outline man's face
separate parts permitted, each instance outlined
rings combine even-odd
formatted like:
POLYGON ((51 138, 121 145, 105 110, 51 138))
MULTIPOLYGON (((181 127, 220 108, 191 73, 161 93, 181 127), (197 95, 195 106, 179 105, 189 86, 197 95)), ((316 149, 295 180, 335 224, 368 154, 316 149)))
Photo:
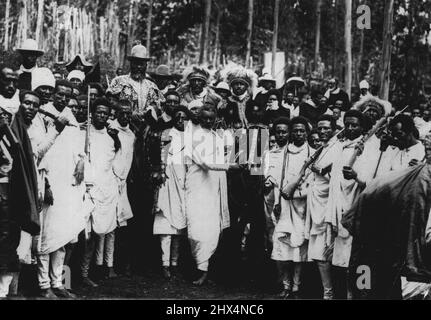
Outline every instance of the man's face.
POLYGON ((347 117, 344 119, 345 133, 346 139, 353 140, 359 137, 362 133, 362 129, 359 118, 354 117, 347 117))
POLYGON ((371 119, 373 125, 381 118, 381 114, 380 113, 374 105, 373 107, 369 107, 365 114, 367 116, 371 119))
POLYGON ((201 93, 203 93, 202 92, 206 85, 206 82, 202 79, 196 78, 192 78, 194 79, 190 79, 190 87, 193 94, 197 95, 201 93))
POLYGON ((363 89, 360 89, 361 95, 363 95, 363 96, 367 95, 368 91, 369 90, 365 88, 361 88, 363 89))
POLYGON ((78 123, 82 123, 86 121, 87 119, 87 104, 88 104, 86 99, 83 99, 78 101, 78 105, 73 108, 72 111, 78 123))
POLYGON ((280 147, 284 147, 287 144, 289 135, 289 130, 288 125, 284 124, 278 124, 275 129, 275 139, 277 143, 280 147))
POLYGON ((165 111, 168 115, 172 115, 174 111, 174 110, 180 103, 180 98, 176 95, 169 95, 167 96, 166 97, 165 107, 165 111))
POLYGON ((212 111, 206 110, 205 110, 200 113, 199 121, 202 127, 203 128, 208 129, 212 129, 214 125, 216 118, 216 113, 212 111))
POLYGON ((0 73, 0 94, 4 97, 8 99, 12 98, 14 95, 16 91, 16 89, 18 78, 16 74, 12 69, 8 68, 4 68, 0 73))
POLYGON ((123 69, 122 68, 118 68, 116 73, 117 75, 118 76, 123 75, 123 69))
POLYGON ((130 73, 133 80, 138 81, 145 79, 147 67, 147 61, 145 60, 132 59, 130 62, 130 73))
POLYGON ((69 80, 71 81, 70 82, 75 85, 79 86, 83 83, 82 82, 80 79, 76 78, 73 78, 69 80))
POLYGON ((299 97, 294 97, 293 100, 293 105, 296 107, 299 105, 300 101, 299 97))
POLYGON ((319 138, 322 142, 327 142, 332 136, 334 132, 331 126, 331 122, 327 120, 322 120, 324 121, 319 121, 317 125, 317 129, 319 138))
POLYGON ((336 119, 334 120, 338 120, 341 116, 341 111, 338 107, 334 107, 332 111, 333 111, 333 117, 336 119))
POLYGON ((229 92, 225 90, 218 90, 215 92, 219 95, 225 100, 229 97, 229 92))
POLYGON ((96 128, 97 129, 101 129, 106 126, 110 113, 110 108, 107 106, 102 105, 98 105, 95 109, 93 116, 93 124, 96 128))
POLYGON ((194 124, 198 124, 199 122, 199 112, 200 108, 198 107, 194 107, 190 109, 191 115, 192 113, 192 118, 190 119, 194 124))
POLYGON ((421 112, 419 108, 414 108, 412 111, 412 118, 419 117, 421 117, 421 112))
POLYGON ((72 89, 70 87, 59 85, 56 90, 55 94, 54 95, 54 105, 57 110, 62 112, 67 105, 72 93, 72 89))
POLYGON ((269 138, 269 146, 270 150, 274 149, 277 145, 277 143, 275 135, 271 135, 269 138))
POLYGON ((189 120, 185 112, 183 111, 179 111, 175 113, 174 118, 174 126, 177 130, 182 131, 184 131, 185 121, 189 120))
POLYGON ((234 81, 236 82, 232 83, 232 91, 236 96, 240 96, 244 94, 248 88, 246 84, 240 81, 234 81))
POLYGON ((261 81, 261 85, 265 90, 269 90, 273 88, 274 88, 274 83, 271 81, 263 80, 265 81, 261 81))
POLYGON ((99 98, 99 92, 97 88, 90 88, 89 94, 90 96, 91 101, 94 101, 98 96, 99 98))
POLYGON ((317 133, 313 133, 310 137, 309 140, 310 146, 315 149, 319 148, 321 144, 321 142, 319 138, 319 135, 317 133))
POLYGON ((292 142, 297 146, 302 146, 305 142, 307 138, 307 132, 306 128, 304 124, 294 124, 292 127, 291 134, 292 142))
POLYGON ((423 119, 428 122, 430 120, 431 112, 429 109, 425 109, 423 113, 423 119))
POLYGON ((294 99, 294 97, 293 93, 288 93, 286 99, 286 100, 288 104, 292 104, 294 99))
POLYGON ((343 101, 339 100, 337 100, 334 105, 334 107, 339 108, 341 111, 343 107, 343 101))
POLYGON ((27 125, 31 124, 32 121, 36 115, 39 109, 40 103, 40 102, 39 98, 31 94, 26 94, 23 99, 20 106, 21 109, 24 117, 24 120, 27 125))
POLYGON ((38 56, 35 53, 31 52, 21 52, 22 58, 22 62, 23 66, 27 69, 31 69, 31 68, 35 67, 38 56))
POLYGON ((116 114, 118 123, 123 127, 127 126, 130 122, 132 111, 131 107, 127 105, 121 105, 117 111, 116 114))
POLYGON ((78 105, 78 101, 74 98, 71 98, 70 100, 69 98, 68 107, 72 110, 74 107, 75 109, 78 105))
POLYGON ((393 145, 397 147, 401 150, 405 149, 407 146, 408 134, 404 132, 403 128, 401 123, 395 123, 397 124, 391 126, 389 129, 389 133, 392 139, 392 141, 393 145))
POLYGON ((334 79, 332 79, 328 81, 328 85, 329 89, 335 89, 336 87, 336 80, 334 79))
POLYGON ((47 103, 52 100, 52 96, 54 92, 54 88, 53 88, 49 86, 39 86, 35 91, 37 92, 41 99, 41 105, 43 105, 47 103))
POLYGON ((328 99, 327 101, 327 98, 324 96, 323 96, 319 99, 319 103, 320 107, 326 107, 328 99))

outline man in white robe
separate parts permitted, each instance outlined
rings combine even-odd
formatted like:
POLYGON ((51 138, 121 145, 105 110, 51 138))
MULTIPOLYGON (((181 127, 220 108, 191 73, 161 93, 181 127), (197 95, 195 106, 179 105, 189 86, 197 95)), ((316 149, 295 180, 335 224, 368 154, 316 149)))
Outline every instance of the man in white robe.
POLYGON ((273 234, 276 222, 273 212, 276 195, 278 198, 279 192, 279 186, 277 181, 280 181, 281 173, 282 169, 281 168, 283 161, 284 149, 288 143, 289 131, 289 119, 282 117, 275 120, 274 125, 276 143, 277 147, 275 149, 267 151, 264 156, 264 166, 265 188, 264 198, 265 200, 266 235, 266 250, 272 253, 272 246, 273 234))
POLYGON ((331 139, 336 131, 336 121, 331 115, 322 115, 317 122, 317 130, 319 137, 319 141, 323 142, 323 150, 310 168, 313 172, 310 176, 310 181, 309 191, 307 197, 307 231, 306 238, 309 239, 308 248, 308 259, 312 261, 316 261, 321 277, 324 292, 323 299, 328 300, 333 298, 333 290, 331 278, 331 265, 330 261, 325 253, 328 248, 327 238, 331 236, 331 232, 330 225, 324 221, 329 193, 330 172, 334 161, 338 155, 334 146, 337 143, 331 139))
MULTIPOLYGON (((78 131, 76 120, 66 105, 68 98, 72 92, 72 88, 69 82, 59 81, 56 85, 53 103, 42 107, 48 110, 64 124, 68 123, 76 126, 67 126, 56 140, 39 165, 47 171, 54 200, 53 204, 45 207, 41 215, 41 235, 38 246, 38 277, 42 295, 49 294, 50 287, 56 296, 71 297, 71 293, 63 288, 62 279, 63 267, 65 256, 65 245, 77 238, 78 234, 85 228, 85 220, 82 211, 82 198, 86 187, 82 182, 82 177, 76 176, 76 168, 83 164, 83 154, 76 142, 78 131)), ((50 118, 45 118, 45 123, 47 127, 54 125, 54 120, 50 118)))
POLYGON ((201 274, 194 284, 201 285, 207 280, 209 261, 217 247, 221 231, 230 226, 227 198, 227 184, 225 175, 227 170, 240 167, 235 164, 229 165, 224 162, 223 138, 211 130, 216 119, 216 109, 209 105, 201 107, 199 117, 201 126, 193 132, 192 141, 186 141, 186 158, 187 170, 185 184, 185 201, 188 235, 194 259, 201 274))
POLYGON ((154 223, 153 231, 155 235, 159 235, 162 253, 162 264, 164 277, 168 279, 171 277, 171 272, 174 271, 178 264, 180 237, 183 233, 187 225, 185 214, 185 183, 186 169, 184 161, 184 151, 185 147, 184 134, 184 124, 188 117, 189 111, 180 107, 174 113, 174 127, 165 131, 162 135, 162 140, 170 141, 162 151, 162 161, 165 166, 166 179, 163 186, 159 190, 157 206, 154 223), (166 156, 163 152, 167 152, 166 156))
MULTIPOLYGON (((356 148, 363 148, 362 141, 362 137, 364 122, 364 116, 359 110, 350 110, 346 112, 344 119, 345 133, 345 138, 335 144, 337 157, 332 166, 328 201, 325 214, 325 222, 329 223, 336 235, 334 241, 332 259, 332 265, 346 269, 346 283, 347 281, 347 269, 350 258, 352 241, 352 237, 348 232, 341 224, 341 218, 352 206, 354 202, 365 187, 365 178, 370 170, 369 166, 367 166, 367 160, 360 156, 357 159, 352 168, 350 163, 356 148)), ((351 294, 349 287, 348 294, 351 294)))
MULTIPOLYGON (((91 229, 95 235, 95 247, 96 264, 99 268, 100 272, 106 273, 107 277, 111 278, 116 276, 114 269, 114 254, 115 230, 117 227, 117 209, 119 198, 118 185, 113 166, 116 157, 121 147, 121 143, 118 136, 118 130, 106 128, 108 119, 110 114, 110 106, 108 100, 104 98, 100 98, 95 100, 91 106, 92 112, 92 123, 89 134, 89 144, 85 172, 85 182, 88 190, 87 194, 94 205, 94 209, 91 213, 90 221, 91 229), (104 265, 107 270, 101 270, 104 265)), ((84 254, 84 258, 81 265, 81 270, 88 270, 91 261, 93 250, 93 246, 88 246, 84 254)), ((80 131, 82 135, 86 131, 80 131)))
POLYGON ((392 119, 389 125, 389 135, 383 137, 382 140, 383 148, 387 148, 387 150, 383 152, 379 163, 375 170, 376 176, 381 176, 390 172, 404 169, 410 166, 413 166, 425 160, 425 148, 421 141, 416 138, 414 131, 415 129, 413 120, 408 115, 401 114, 392 119))
POLYGON ((114 173, 117 179, 118 185, 119 198, 117 210, 117 221, 119 228, 116 232, 119 245, 118 247, 120 255, 118 257, 124 267, 124 272, 129 275, 130 271, 130 262, 132 258, 133 250, 129 247, 133 246, 130 240, 131 232, 128 221, 134 217, 128 196, 127 187, 127 181, 133 160, 134 146, 136 138, 134 133, 130 128, 130 122, 132 110, 129 102, 122 100, 116 112, 116 120, 109 123, 109 127, 118 130, 118 134, 121 144, 121 148, 118 152, 113 165, 114 173))
POLYGON ((277 262, 280 278, 284 288, 283 297, 285 298, 298 296, 300 288, 302 263, 307 261, 307 242, 305 238, 306 208, 306 183, 296 189, 293 194, 289 194, 290 189, 297 179, 302 167, 307 159, 311 156, 314 151, 307 143, 307 137, 309 130, 309 126, 307 120, 301 116, 291 119, 290 128, 291 143, 285 148, 283 164, 285 163, 284 171, 284 175, 278 183, 281 190, 281 199, 276 197, 276 201, 281 207, 281 212, 274 230, 273 243, 273 249, 271 258, 277 262), (293 265, 293 275, 292 272, 292 263, 293 265))

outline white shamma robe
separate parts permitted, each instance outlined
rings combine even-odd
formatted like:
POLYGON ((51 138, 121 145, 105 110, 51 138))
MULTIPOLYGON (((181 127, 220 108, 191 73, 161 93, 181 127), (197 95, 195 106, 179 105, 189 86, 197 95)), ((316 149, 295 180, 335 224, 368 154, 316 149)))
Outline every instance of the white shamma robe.
MULTIPOLYGON (((306 208, 306 183, 304 183, 301 189, 296 190, 291 200, 286 200, 281 197, 281 212, 279 220, 275 227, 273 239, 273 249, 271 259, 278 261, 285 261, 302 262, 307 260, 307 242, 305 238, 306 208)), ((286 188, 287 185, 294 182, 297 178, 305 161, 309 158, 314 151, 306 142, 300 147, 290 144, 286 147, 288 151, 285 170, 285 175, 282 188, 286 188)), ((278 197, 274 200, 278 203, 278 197)))
MULTIPOLYGON (((39 254, 48 254, 57 250, 73 240, 77 238, 78 234, 85 228, 85 215, 82 209, 83 203, 83 196, 85 192, 85 184, 76 185, 76 180, 73 175, 77 164, 83 155, 81 151, 82 147, 77 143, 79 140, 79 129, 76 127, 66 127, 56 139, 55 142, 43 158, 40 164, 39 168, 44 168, 48 175, 54 200, 53 205, 44 208, 41 214, 41 234, 39 248, 39 254)), ((61 114, 68 116, 70 122, 77 124, 71 112, 66 108, 61 114)), ((52 112, 58 112, 54 115, 59 115, 59 112, 52 108, 52 112)), ((49 121, 47 122, 49 128, 49 121)))
POLYGON ((215 251, 217 247, 221 231, 230 226, 228 204, 226 172, 230 166, 224 163, 223 138, 217 135, 215 132, 201 128, 197 128, 193 133, 192 142, 186 140, 186 153, 187 169, 185 187, 185 202, 188 233, 193 255, 196 261, 198 269, 202 271, 208 271, 209 260, 215 251))
MULTIPOLYGON (((113 139, 108 135, 106 127, 98 131, 92 124, 90 132, 90 164, 86 171, 86 175, 85 179, 87 184, 93 185, 89 192, 94 203, 95 207, 91 217, 92 227, 95 233, 102 235, 109 233, 116 229, 117 225, 117 208, 119 197, 117 181, 113 169, 113 165, 116 154, 113 139)), ((81 132, 85 134, 86 131, 81 132)))
POLYGON ((115 119, 110 125, 111 127, 116 129, 119 131, 118 136, 121 143, 121 147, 116 156, 113 165, 113 171, 117 179, 119 196, 117 211, 117 219, 119 226, 123 226, 127 225, 127 221, 133 217, 133 213, 130 204, 127 193, 127 179, 133 159, 135 135, 129 126, 123 127, 115 119))
MULTIPOLYGON (((309 241, 308 246, 308 260, 328 261, 328 257, 326 257, 325 252, 331 243, 331 234, 330 225, 325 222, 325 213, 327 206, 329 194, 329 187, 330 177, 329 173, 323 175, 316 173, 311 173, 309 183, 310 183, 307 196, 307 232, 306 237, 309 241)), ((315 162, 315 165, 320 168, 326 168, 334 162, 339 154, 338 153, 339 149, 333 143, 331 145, 325 148, 315 162)))
MULTIPOLYGON (((325 214, 325 222, 329 223, 338 230, 337 235, 334 240, 332 263, 335 266, 348 268, 351 253, 352 237, 346 229, 342 226, 341 221, 342 216, 351 208, 354 202, 362 191, 355 180, 348 180, 344 179, 342 171, 343 167, 347 165, 353 154, 355 147, 362 137, 362 135, 353 141, 347 140, 339 141, 334 146, 337 157, 333 164, 330 176, 329 196, 325 214)), ((357 172, 359 180, 368 181, 369 173, 374 168, 368 164, 365 156, 361 155, 357 159, 352 168, 357 172)), ((366 143, 364 149, 368 149, 366 143)))
POLYGON ((185 188, 186 168, 184 162, 184 154, 185 150, 183 132, 179 131, 175 128, 165 130, 164 134, 168 134, 171 138, 171 143, 167 146, 168 152, 166 159, 166 172, 167 179, 159 191, 159 195, 153 230, 153 234, 164 235, 179 235, 186 228, 185 205, 185 188))

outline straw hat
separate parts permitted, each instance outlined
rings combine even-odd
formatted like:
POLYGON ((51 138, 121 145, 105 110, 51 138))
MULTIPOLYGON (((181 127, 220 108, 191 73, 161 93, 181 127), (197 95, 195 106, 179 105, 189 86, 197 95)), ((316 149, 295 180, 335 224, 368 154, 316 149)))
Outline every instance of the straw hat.
POLYGON ((130 61, 131 60, 142 60, 147 61, 151 59, 148 55, 147 48, 144 46, 139 44, 134 46, 131 51, 131 55, 130 55, 126 58, 130 61))
POLYGON ((26 39, 23 43, 21 47, 16 50, 20 52, 20 53, 25 52, 29 52, 33 53, 38 56, 42 56, 44 53, 44 51, 39 49, 36 41, 32 39, 26 39))

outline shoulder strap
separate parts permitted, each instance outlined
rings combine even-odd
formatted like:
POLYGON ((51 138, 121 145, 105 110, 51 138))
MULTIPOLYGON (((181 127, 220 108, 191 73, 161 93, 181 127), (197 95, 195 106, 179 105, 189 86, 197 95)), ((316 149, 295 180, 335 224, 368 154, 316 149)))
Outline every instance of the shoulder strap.
POLYGON ((280 205, 281 201, 281 192, 282 190, 285 177, 285 171, 287 162, 288 152, 288 145, 286 145, 285 148, 286 148, 284 152, 283 158, 282 171, 280 185, 280 189, 278 202, 280 205))

